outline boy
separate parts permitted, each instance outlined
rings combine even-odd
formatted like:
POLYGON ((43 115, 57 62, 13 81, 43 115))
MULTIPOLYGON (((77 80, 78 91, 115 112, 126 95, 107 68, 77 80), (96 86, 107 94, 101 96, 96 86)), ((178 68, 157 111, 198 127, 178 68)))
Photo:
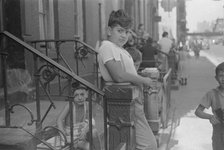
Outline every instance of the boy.
MULTIPOLYGON (((127 41, 130 28, 131 28, 132 22, 129 16, 122 10, 112 11, 108 23, 107 36, 108 34, 108 40, 103 41, 101 46, 99 49, 99 66, 101 74, 105 82, 130 82, 134 84, 139 86, 139 90, 143 85, 147 86, 151 86, 155 83, 149 78, 138 75, 132 58, 128 52, 122 47, 127 41)), ((139 99, 135 101, 135 114, 136 120, 135 118, 136 138, 136 150, 155 150, 157 147, 156 139, 155 138, 150 127, 149 126, 144 114, 143 105, 143 99, 139 99)))
MULTIPOLYGON (((78 142, 77 146, 78 148, 84 150, 89 150, 89 144, 88 139, 90 138, 88 135, 89 131, 88 116, 89 116, 88 111, 88 102, 86 101, 88 97, 88 92, 86 88, 86 87, 78 85, 77 85, 74 90, 73 113, 74 129, 73 134, 74 132, 74 142, 77 138, 79 142, 78 142)), ((70 126, 69 103, 64 107, 57 120, 57 125, 59 129, 60 130, 66 135, 69 140, 70 136, 70 126)), ((93 146, 94 150, 100 150, 100 143, 98 135, 96 130, 97 129, 93 128, 93 146)), ((92 121, 92 122, 94 128, 95 123, 95 122, 94 118, 92 121)))
POLYGON ((139 68, 142 61, 142 54, 136 47, 135 41, 136 35, 134 32, 130 30, 130 34, 128 36, 128 40, 124 46, 123 46, 132 57, 136 70, 138 71, 139 68))
POLYGON ((216 67, 215 71, 216 75, 215 77, 219 85, 218 87, 209 91, 205 94, 195 112, 196 116, 197 116, 203 119, 208 119, 213 126, 213 130, 212 141, 213 150, 223 150, 224 146, 224 126, 223 122, 224 104, 224 62, 223 62, 216 67), (212 113, 214 114, 209 114, 203 111, 206 107, 208 109, 210 106, 212 109, 212 113))

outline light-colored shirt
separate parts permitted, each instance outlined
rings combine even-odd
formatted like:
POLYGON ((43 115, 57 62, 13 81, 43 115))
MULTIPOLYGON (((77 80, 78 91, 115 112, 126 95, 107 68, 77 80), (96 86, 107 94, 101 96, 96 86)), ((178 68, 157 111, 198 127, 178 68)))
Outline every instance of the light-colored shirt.
POLYGON ((134 75, 137 75, 137 72, 135 68, 133 60, 130 54, 124 49, 107 40, 106 40, 104 41, 103 41, 101 46, 99 49, 98 59, 99 67, 100 71, 102 76, 105 81, 113 81, 112 78, 107 69, 105 66, 106 63, 111 60, 120 61, 122 66, 122 68, 124 71, 134 75))
POLYGON ((215 92, 213 88, 212 90, 211 90, 206 93, 201 100, 200 104, 206 108, 208 109, 210 106, 212 109, 213 114, 214 112, 217 108, 217 100, 215 94, 218 93, 217 97, 218 96, 219 97, 221 108, 224 109, 224 95, 219 91, 218 87, 215 89, 216 90, 219 92, 215 92))
POLYGON ((161 51, 162 51, 168 54, 172 46, 172 40, 168 39, 170 38, 165 37, 161 39, 160 38, 159 42, 158 42, 161 47, 161 51))

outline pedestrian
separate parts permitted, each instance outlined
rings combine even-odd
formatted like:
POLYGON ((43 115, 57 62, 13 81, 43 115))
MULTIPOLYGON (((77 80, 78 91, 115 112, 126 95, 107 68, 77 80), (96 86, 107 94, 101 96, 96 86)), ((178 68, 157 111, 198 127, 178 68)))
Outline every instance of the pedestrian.
MULTIPOLYGON (((138 86, 141 92, 143 96, 142 87, 143 85, 148 86, 152 86, 156 84, 152 79, 138 75, 132 58, 128 52, 122 46, 127 42, 129 30, 131 28, 132 22, 131 18, 121 9, 120 10, 114 11, 111 12, 108 23, 107 36, 108 34, 108 40, 103 41, 101 46, 99 49, 99 65, 100 71, 105 82, 130 82, 133 84, 138 86)), ((155 137, 147 121, 144 113, 143 104, 143 98, 139 98, 135 100, 134 108, 135 106, 135 121, 134 123, 136 131, 136 150, 157 150, 157 145, 155 137)))
POLYGON ((169 35, 168 32, 164 31, 166 32, 163 32, 162 37, 158 42, 161 48, 161 52, 162 51, 167 54, 169 54, 170 49, 172 48, 173 42, 168 36, 169 35))
POLYGON ((128 40, 124 46, 123 46, 132 57, 132 59, 133 59, 136 70, 137 72, 139 68, 142 61, 142 54, 136 47, 136 34, 131 30, 129 31, 131 31, 129 35, 128 36, 128 40))
POLYGON ((145 34, 144 25, 141 23, 138 25, 137 36, 143 38, 144 34, 145 34))
MULTIPOLYGON (((89 137, 89 126, 88 115, 89 117, 88 111, 89 113, 88 106, 88 102, 86 101, 88 97, 88 92, 86 88, 84 86, 77 84, 75 88, 74 87, 73 97, 74 95, 73 104, 73 116, 74 124, 73 128, 74 128, 73 132, 74 138, 73 140, 75 144, 78 140, 77 145, 74 146, 76 147, 83 150, 90 150, 89 145, 89 139, 92 137, 89 137)), ((66 135, 67 139, 70 139, 70 123, 69 106, 69 102, 64 108, 60 114, 57 120, 57 125, 59 130, 60 130, 66 135)), ((95 121, 96 120, 92 119, 93 129, 92 128, 93 144, 93 150, 101 150, 101 147, 99 137, 97 131, 95 127, 95 121)))
POLYGON ((193 44, 193 49, 195 58, 198 59, 200 57, 200 53, 199 42, 198 40, 195 40, 193 44))
POLYGON ((152 38, 150 37, 149 37, 146 42, 146 44, 139 50, 142 52, 143 56, 142 58, 143 62, 141 64, 141 68, 152 67, 156 67, 156 63, 157 49, 153 44, 155 44, 152 42, 154 42, 152 38))
POLYGON ((144 26, 145 25, 141 23, 138 25, 138 29, 136 33, 138 41, 137 39, 137 47, 138 49, 142 48, 142 47, 145 43, 149 35, 145 30, 144 26))
POLYGON ((224 146, 224 121, 223 123, 224 115, 223 117, 224 113, 224 62, 223 62, 217 66, 215 70, 215 78, 217 81, 219 85, 216 88, 212 89, 206 93, 203 97, 195 112, 196 116, 197 116, 203 119, 208 119, 212 125, 213 126, 212 143, 213 150, 223 150, 224 146), (206 107, 208 110, 211 106, 212 112, 212 114, 210 114, 204 111, 206 107))
POLYGON ((167 56, 168 56, 171 49, 173 45, 173 42, 170 38, 169 40, 168 34, 169 33, 165 31, 164 33, 163 31, 162 37, 158 42, 159 46, 160 44, 160 50, 164 53, 158 53, 158 58, 161 63, 160 68, 161 71, 163 72, 167 72, 168 70, 168 60, 167 56))

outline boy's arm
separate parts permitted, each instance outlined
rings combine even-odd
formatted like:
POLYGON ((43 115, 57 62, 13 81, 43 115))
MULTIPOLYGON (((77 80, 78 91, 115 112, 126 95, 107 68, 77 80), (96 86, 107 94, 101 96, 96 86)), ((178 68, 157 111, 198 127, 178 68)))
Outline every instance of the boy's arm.
POLYGON ((143 84, 147 86, 153 86, 154 81, 148 77, 143 77, 139 75, 133 75, 124 71, 123 70, 121 64, 121 62, 119 61, 111 60, 107 62, 106 63, 105 65, 112 78, 115 82, 130 82, 136 85, 143 85, 143 84))
POLYGON ((216 116, 214 115, 209 114, 205 112, 204 113, 205 107, 204 106, 200 104, 196 109, 195 114, 197 116, 200 118, 204 119, 208 119, 212 124, 215 124, 220 123, 216 116))
POLYGON ((200 104, 197 108, 195 112, 195 115, 199 117, 199 118, 206 119, 210 119, 212 115, 204 112, 205 108, 204 106, 200 104))
POLYGON ((67 104, 62 111, 59 116, 57 120, 57 125, 59 130, 60 130, 64 133, 66 134, 64 127, 64 122, 67 115, 69 111, 69 105, 67 104))

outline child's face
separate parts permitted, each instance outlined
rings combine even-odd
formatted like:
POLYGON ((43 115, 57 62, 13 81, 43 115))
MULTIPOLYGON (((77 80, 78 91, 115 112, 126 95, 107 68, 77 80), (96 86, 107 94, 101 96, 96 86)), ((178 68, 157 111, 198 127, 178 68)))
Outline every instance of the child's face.
POLYGON ((129 45, 133 46, 135 44, 135 40, 133 36, 130 34, 128 36, 128 41, 129 45))
POLYGON ((224 70, 221 71, 220 70, 216 76, 216 79, 220 86, 220 87, 224 89, 224 70))
POLYGON ((143 25, 139 27, 139 30, 144 31, 144 25, 143 25))
POLYGON ((127 42, 129 33, 129 30, 126 29, 121 27, 122 26, 118 25, 112 28, 110 26, 108 29, 108 33, 110 41, 114 43, 120 47, 121 47, 127 42))
POLYGON ((88 92, 84 89, 77 89, 76 91, 75 89, 74 96, 74 102, 79 105, 83 105, 86 100, 88 96, 88 92))
POLYGON ((136 61, 138 62, 134 62, 134 65, 137 72, 140 66, 141 62, 141 61, 136 61))

